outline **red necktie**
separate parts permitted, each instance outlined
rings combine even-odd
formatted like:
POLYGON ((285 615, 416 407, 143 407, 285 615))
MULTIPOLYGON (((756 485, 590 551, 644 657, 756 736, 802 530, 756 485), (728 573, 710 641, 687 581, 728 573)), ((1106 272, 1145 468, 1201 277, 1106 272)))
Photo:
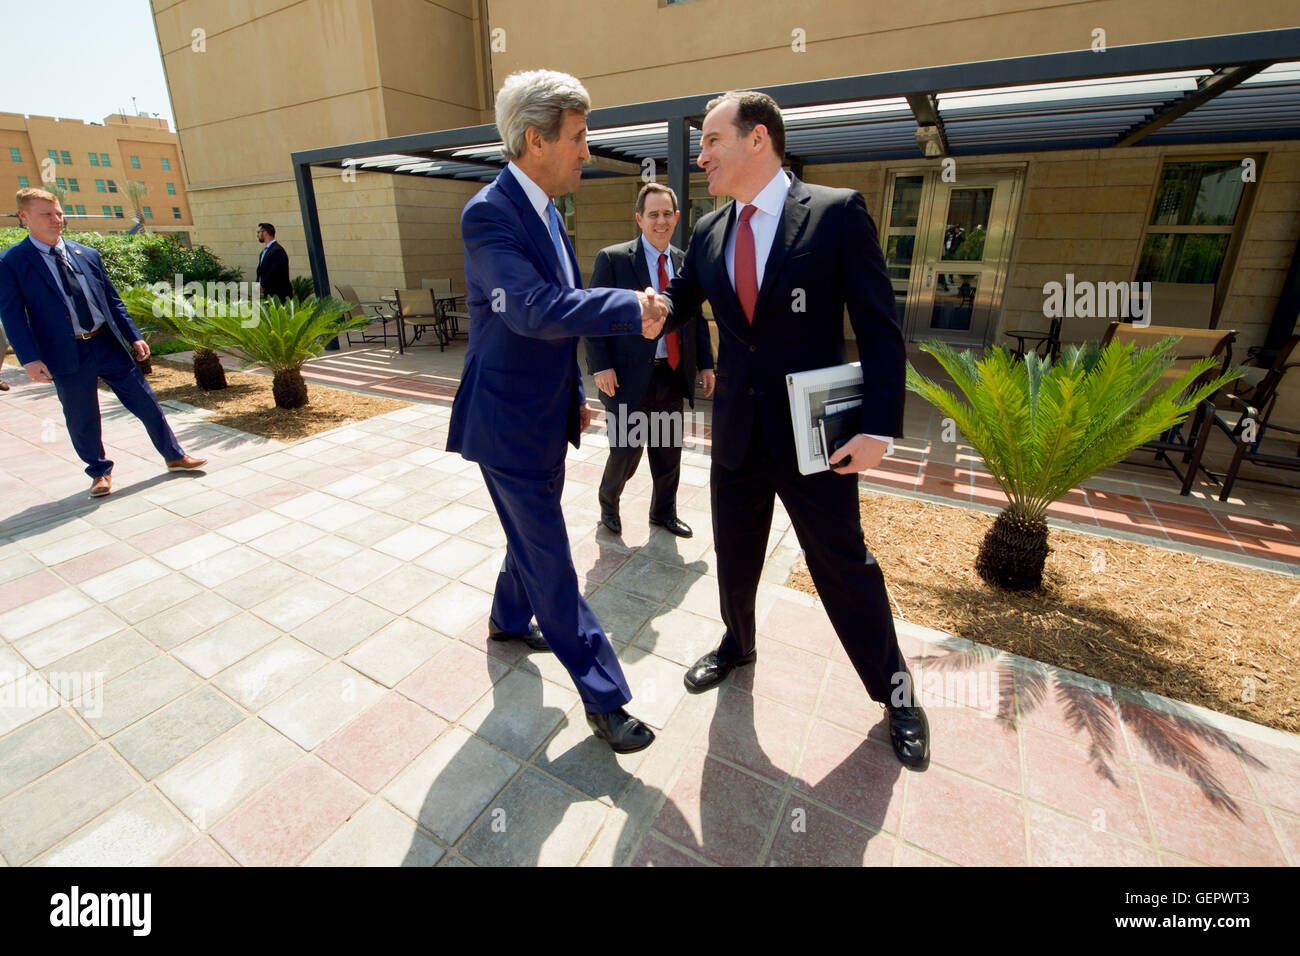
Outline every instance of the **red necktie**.
POLYGON ((743 209, 740 216, 734 251, 734 267, 735 289, 746 318, 752 324, 758 293, 755 246, 750 220, 757 207, 751 204, 743 209))
MULTIPOLYGON (((669 367, 674 370, 678 367, 680 360, 680 346, 677 331, 666 333, 665 338, 669 367)), ((658 259, 658 276, 659 290, 662 294, 666 289, 669 283, 666 267, 667 254, 661 252, 658 259)))

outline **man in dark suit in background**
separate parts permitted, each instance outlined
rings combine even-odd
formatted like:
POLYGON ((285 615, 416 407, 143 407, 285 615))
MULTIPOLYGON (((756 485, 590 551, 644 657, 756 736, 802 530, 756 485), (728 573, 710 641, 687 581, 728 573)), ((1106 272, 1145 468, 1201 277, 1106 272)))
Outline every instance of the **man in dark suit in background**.
POLYGON ((274 224, 263 222, 258 225, 257 238, 264 246, 259 258, 256 275, 261 294, 287 300, 292 297, 292 289, 289 272, 289 261, 286 250, 275 240, 276 232, 274 224))
POLYGON ((131 320, 95 249, 62 238, 64 215, 57 197, 42 189, 25 188, 17 192, 18 216, 29 231, 28 237, 0 254, 0 318, 18 359, 33 382, 54 384, 62 406, 71 441, 92 480, 91 497, 110 494, 113 463, 104 456, 97 384, 102 377, 126 408, 143 422, 154 445, 170 470, 192 470, 207 463, 182 452, 153 392, 136 363, 149 357, 149 347, 131 320))
POLYGON ((897 641, 882 572, 864 544, 860 521, 857 474, 877 465, 903 426, 905 351, 890 282, 871 220, 860 192, 805 184, 782 169, 786 133, 778 105, 763 92, 732 92, 707 104, 698 163, 707 172, 710 194, 732 196, 733 202, 703 218, 694 230, 682 268, 669 287, 669 330, 686 323, 707 298, 720 332, 712 434, 711 498, 721 610, 726 630, 722 643, 687 671, 687 689, 703 691, 756 658, 755 597, 766 552, 775 494, 787 509, 821 601, 849 657, 872 698, 885 706, 894 752, 905 766, 923 768, 929 760, 928 724, 897 641), (785 375, 844 363, 843 316, 846 308, 858 345, 863 384, 859 433, 829 458, 834 470, 806 476, 799 474, 785 375))
POLYGON ((447 448, 478 464, 507 539, 507 552, 497 580, 489 623, 490 639, 520 641, 536 649, 550 647, 572 677, 593 732, 620 753, 644 749, 654 741, 653 731, 623 708, 632 696, 612 645, 579 587, 561 507, 567 441, 577 447, 590 418, 577 359, 578 339, 585 335, 659 335, 667 312, 654 290, 583 289, 576 259, 553 199, 578 190, 586 149, 587 92, 574 76, 538 69, 508 76, 496 98, 496 120, 508 165, 466 204, 460 222, 465 251, 467 302, 471 320, 464 370, 452 409, 447 448))
MULTIPOLYGON (((620 499, 623 488, 639 466, 643 445, 647 445, 653 485, 649 522, 682 537, 691 537, 692 529, 677 516, 676 505, 684 429, 670 423, 681 423, 683 397, 693 409, 697 369, 702 379, 704 397, 712 396, 714 381, 712 348, 706 320, 699 314, 679 330, 664 334, 654 341, 628 336, 586 337, 587 364, 605 403, 610 448, 599 491, 602 523, 614 534, 621 534, 620 499), (639 413, 642 420, 629 426, 629 413, 639 413)), ((683 252, 669 242, 680 217, 675 191, 658 183, 646 183, 638 193, 635 218, 642 235, 630 241, 605 247, 597 254, 590 286, 663 291, 682 263, 683 252)))

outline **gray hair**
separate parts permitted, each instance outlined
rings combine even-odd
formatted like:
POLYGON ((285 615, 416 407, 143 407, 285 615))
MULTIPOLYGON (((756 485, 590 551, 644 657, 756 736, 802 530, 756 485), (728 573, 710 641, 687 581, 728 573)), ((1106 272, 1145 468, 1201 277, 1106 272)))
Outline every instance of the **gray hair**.
POLYGON ((525 131, 535 126, 545 141, 553 141, 559 136, 565 110, 580 110, 585 115, 590 109, 590 96, 578 78, 565 73, 547 70, 513 72, 506 79, 496 98, 496 124, 503 141, 502 152, 506 159, 515 160, 524 154, 526 147, 525 131))

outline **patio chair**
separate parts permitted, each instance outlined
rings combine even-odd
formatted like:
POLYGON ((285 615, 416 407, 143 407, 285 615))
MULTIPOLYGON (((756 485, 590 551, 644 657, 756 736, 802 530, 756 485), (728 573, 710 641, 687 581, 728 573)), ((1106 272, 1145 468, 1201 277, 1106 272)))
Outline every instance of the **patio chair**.
MULTIPOLYGON (((1231 362, 1231 347, 1236 337, 1236 330, 1196 329, 1150 325, 1144 327, 1122 322, 1111 322, 1101 343, 1103 347, 1113 341, 1131 343, 1140 348, 1152 346, 1171 335, 1180 336, 1173 365, 1161 378, 1154 388, 1161 388, 1176 380, 1201 359, 1207 357, 1221 357, 1221 361, 1197 378, 1189 387, 1194 388, 1227 370, 1231 362)), ((1202 467, 1201 461, 1214 414, 1213 395, 1199 404, 1190 419, 1139 447, 1155 452, 1155 462, 1167 465, 1181 480, 1180 495, 1188 495, 1199 469, 1217 483, 1218 478, 1202 467), (1171 452, 1180 454, 1186 469, 1185 474, 1170 456, 1171 452)))
POLYGON ((419 339, 426 330, 432 330, 440 347, 440 351, 444 351, 449 339, 446 327, 447 321, 443 310, 439 308, 430 290, 426 289, 395 290, 397 308, 399 339, 399 347, 403 352, 407 344, 412 344, 419 339), (413 329, 410 342, 405 341, 404 331, 413 329))
MULTIPOLYGON (((454 310, 448 307, 454 304, 455 299, 438 301, 437 304, 443 309, 448 321, 449 336, 453 337, 460 332, 459 320, 463 319, 468 323, 470 317, 467 312, 454 310)), ((439 279, 421 279, 421 287, 436 293, 447 295, 452 293, 452 281, 449 277, 439 279)))
POLYGON ((1227 501, 1243 460, 1267 467, 1300 470, 1300 428, 1297 421, 1285 426, 1273 420, 1279 390, 1288 370, 1300 366, 1300 362, 1289 361, 1300 340, 1298 334, 1291 336, 1281 349, 1273 365, 1259 382, 1242 394, 1229 394, 1225 396, 1230 404, 1228 409, 1216 409, 1212 417, 1214 425, 1226 434, 1235 446, 1234 456, 1223 478, 1219 501, 1227 501), (1269 453, 1260 448, 1266 437, 1291 448, 1291 454, 1269 453))
POLYGON ((377 334, 369 331, 375 323, 357 330, 351 330, 346 333, 348 344, 352 346, 354 334, 361 343, 374 342, 386 342, 389 336, 397 334, 394 312, 387 304, 379 300, 360 300, 352 285, 336 284, 335 288, 343 300, 353 304, 353 309, 349 310, 348 317, 354 317, 370 312, 380 325, 381 332, 377 334), (394 321, 395 332, 390 334, 387 330, 387 323, 394 321))
POLYGON ((1062 319, 1057 317, 1052 319, 1049 328, 1046 332, 1039 330, 1005 330, 1004 335, 1017 340, 1017 346, 1013 353, 1014 358, 1022 358, 1026 353, 1026 342, 1037 342, 1032 348, 1041 358, 1055 360, 1059 357, 1061 345, 1060 338, 1062 319))

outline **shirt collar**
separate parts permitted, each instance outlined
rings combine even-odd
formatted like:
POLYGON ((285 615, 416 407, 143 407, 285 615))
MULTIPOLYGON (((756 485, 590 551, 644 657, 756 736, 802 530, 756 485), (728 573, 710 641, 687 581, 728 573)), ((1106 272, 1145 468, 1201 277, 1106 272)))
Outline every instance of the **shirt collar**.
MULTIPOLYGON (((642 232, 640 237, 643 253, 650 258, 651 256, 656 263, 660 254, 661 255, 660 251, 651 244, 642 232)), ((665 250, 663 254, 670 254, 671 250, 671 245, 668 250, 665 250)))
MULTIPOLYGON (((772 216, 779 216, 784 206, 787 195, 792 183, 788 173, 783 169, 779 169, 777 173, 752 201, 752 205, 756 206, 759 211, 772 216)), ((747 203, 739 203, 737 211, 737 216, 746 207, 747 203)))
POLYGON ((56 244, 52 247, 37 239, 29 233, 28 237, 33 244, 44 255, 49 255, 51 248, 58 248, 61 252, 65 252, 64 240, 60 237, 56 244))
POLYGON ((551 200, 544 190, 539 186, 511 160, 507 167, 515 177, 529 201, 539 216, 546 220, 547 216, 547 207, 551 200))

